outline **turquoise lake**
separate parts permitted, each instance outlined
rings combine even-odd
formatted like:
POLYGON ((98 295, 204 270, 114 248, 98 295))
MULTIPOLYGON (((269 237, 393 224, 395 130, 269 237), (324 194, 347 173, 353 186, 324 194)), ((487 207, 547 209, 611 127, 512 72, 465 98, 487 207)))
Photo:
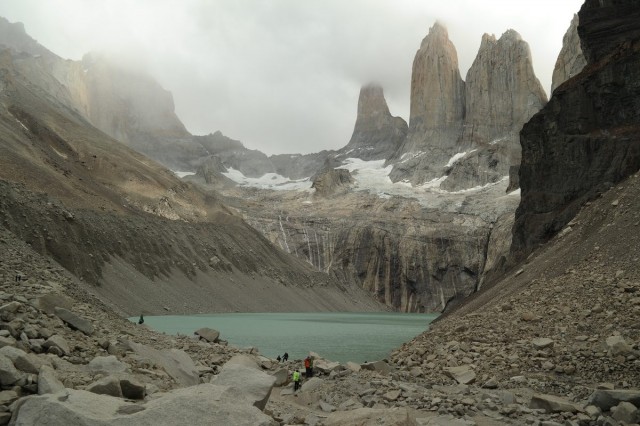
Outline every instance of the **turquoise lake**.
MULTIPOLYGON (((343 363, 349 361, 359 362, 380 360, 386 358, 392 350, 426 330, 429 323, 436 318, 437 314, 363 313, 234 313, 185 316, 145 316, 145 324, 156 331, 172 334, 192 335, 195 330, 206 326, 220 331, 220 337, 236 347, 256 347, 262 355, 273 358, 288 351, 290 359, 303 359, 310 350, 327 359, 343 363)), ((137 322, 138 316, 130 320, 137 322)))

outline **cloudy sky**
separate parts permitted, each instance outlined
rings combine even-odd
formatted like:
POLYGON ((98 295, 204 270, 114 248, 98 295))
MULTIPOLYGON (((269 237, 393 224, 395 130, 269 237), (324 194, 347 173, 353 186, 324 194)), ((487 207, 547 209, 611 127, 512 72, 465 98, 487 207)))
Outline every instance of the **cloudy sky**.
POLYGON ((392 114, 408 119, 411 70, 413 56, 436 19, 445 25, 456 48, 463 79, 475 56, 483 33, 500 35, 510 28, 517 30, 531 47, 534 69, 544 88, 549 92, 553 67, 572 16, 579 10, 583 0, 191 0, 0 0, 0 15, 12 22, 23 22, 28 33, 46 47, 62 57, 77 60, 85 53, 94 50, 106 51, 154 76, 174 97, 177 113, 192 134, 206 134, 218 130, 252 148, 268 153, 307 153, 340 148, 348 142, 353 129, 360 87, 370 82, 382 84, 392 114))

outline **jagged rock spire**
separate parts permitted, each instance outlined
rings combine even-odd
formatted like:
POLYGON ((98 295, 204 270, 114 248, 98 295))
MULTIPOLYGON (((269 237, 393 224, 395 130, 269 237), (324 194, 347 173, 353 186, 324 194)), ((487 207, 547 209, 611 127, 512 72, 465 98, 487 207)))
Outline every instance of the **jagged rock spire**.
POLYGON ((583 54, 577 28, 579 23, 579 19, 577 14, 575 14, 566 33, 563 38, 563 45, 556 62, 552 77, 551 94, 563 82, 576 75, 583 69, 586 64, 586 60, 583 54))
POLYGON ((421 144, 427 141, 427 135, 430 144, 441 145, 450 145, 455 143, 457 130, 461 126, 464 115, 464 83, 460 76, 456 49, 448 37, 448 33, 445 27, 436 22, 422 42, 414 58, 411 87, 410 128, 411 150, 419 149, 421 144))
POLYGON ((529 46, 516 31, 509 29, 497 41, 494 35, 484 34, 478 53, 466 76, 466 114, 464 124, 463 140, 468 145, 473 145, 487 143, 510 134, 517 134, 530 117, 542 108, 547 101, 546 95, 533 70, 531 54, 529 46))
POLYGON ((386 159, 397 150, 399 145, 406 137, 408 127, 406 122, 401 117, 393 117, 390 112, 381 86, 372 83, 362 87, 359 96, 357 117, 352 136, 348 144, 344 149, 349 151, 358 150, 353 156, 365 159, 386 159))

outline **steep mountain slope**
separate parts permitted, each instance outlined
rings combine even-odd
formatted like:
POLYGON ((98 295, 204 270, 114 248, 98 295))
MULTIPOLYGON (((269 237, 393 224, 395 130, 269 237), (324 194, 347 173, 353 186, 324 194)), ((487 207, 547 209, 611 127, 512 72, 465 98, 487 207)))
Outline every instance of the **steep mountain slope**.
POLYGON ((42 86, 22 72, 26 61, 37 60, 5 49, 0 56, 0 184, 1 199, 0 220, 2 225, 41 253, 50 256, 127 314, 146 312, 203 312, 237 310, 290 310, 293 305, 299 310, 353 310, 382 309, 359 288, 340 285, 328 275, 314 272, 305 264, 276 249, 258 233, 221 204, 214 194, 207 194, 179 180, 168 170, 107 136, 90 125, 78 111, 70 108, 48 90, 55 87, 64 93, 65 86, 42 86))
POLYGON ((582 72, 556 88, 551 101, 524 126, 521 135, 523 161, 520 168, 520 186, 522 190, 522 201, 516 213, 513 243, 513 253, 522 258, 557 233, 567 224, 585 202, 593 198, 640 168, 640 28, 640 10, 635 2, 605 2, 598 4, 587 1, 580 12, 578 30, 587 64, 582 72))

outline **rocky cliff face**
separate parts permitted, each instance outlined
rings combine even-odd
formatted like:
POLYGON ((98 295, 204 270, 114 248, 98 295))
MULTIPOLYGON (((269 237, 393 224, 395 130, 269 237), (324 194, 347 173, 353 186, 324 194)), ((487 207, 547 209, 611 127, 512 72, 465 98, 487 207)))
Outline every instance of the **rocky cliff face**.
POLYGON ((497 41, 494 35, 484 35, 477 55, 466 76, 466 101, 463 137, 463 141, 473 146, 499 142, 498 139, 518 133, 523 125, 546 103, 546 96, 533 70, 530 50, 528 45, 515 30, 507 30, 497 41))
POLYGON ((415 56, 413 64, 411 88, 410 129, 409 138, 403 150, 416 152, 429 148, 451 148, 457 141, 464 117, 464 84, 459 71, 457 53, 453 43, 449 40, 446 28, 440 24, 436 22, 422 42, 420 48, 415 56))
POLYGON ((347 145, 339 151, 338 155, 350 156, 367 160, 380 160, 390 158, 407 136, 407 124, 401 117, 393 117, 390 112, 381 87, 377 85, 371 84, 360 89, 360 95, 358 99, 358 113, 352 136, 347 145))
POLYGON ((460 138, 464 116, 464 84, 459 71, 457 54, 454 44, 449 40, 446 28, 437 22, 423 40, 414 58, 412 73, 409 131, 405 141, 395 154, 395 159, 400 161, 396 163, 390 176, 393 181, 408 179, 415 183, 420 183, 442 175, 442 168, 438 167, 434 170, 429 166, 437 163, 446 164, 451 152, 457 150, 456 146, 460 138))
POLYGON ((352 136, 349 142, 338 154, 369 160, 387 159, 395 152, 406 137, 408 129, 406 122, 401 118, 392 116, 385 100, 382 87, 372 84, 361 88, 358 102, 357 117, 352 136))
POLYGON ((436 178, 447 177, 439 186, 444 190, 455 191, 497 182, 508 175, 510 167, 519 163, 520 151, 517 135, 523 124, 546 103, 546 96, 533 70, 529 45, 513 30, 506 31, 498 40, 493 36, 484 34, 478 54, 466 77, 466 83, 459 78, 455 49, 447 37, 446 30, 436 24, 425 39, 415 58, 412 81, 411 119, 407 141, 395 154, 393 172, 389 175, 393 181, 408 180, 414 184, 421 184, 436 178))
POLYGON ((640 168, 640 33, 640 12, 635 1, 604 1, 587 0, 579 13, 579 32, 587 64, 581 73, 557 88, 548 104, 524 126, 521 135, 523 161, 520 168, 521 203, 516 212, 512 250, 519 256, 525 255, 559 231, 573 218, 583 204, 604 190, 640 168))
POLYGON ((507 184, 494 188, 493 192, 435 198, 428 201, 410 197, 384 196, 357 191, 358 175, 352 177, 351 190, 346 191, 344 186, 335 187, 335 182, 344 182, 335 172, 347 172, 335 169, 332 174, 319 174, 320 191, 327 186, 334 191, 328 196, 306 193, 279 194, 274 192, 245 189, 233 197, 247 201, 240 208, 245 220, 283 250, 304 260, 319 270, 337 277, 342 282, 358 285, 369 291, 380 301, 396 309, 407 312, 439 312, 459 302, 465 297, 474 293, 490 269, 504 262, 510 240, 502 230, 509 230, 518 197, 510 196, 501 197, 507 184), (489 239, 494 247, 489 250, 489 239))
POLYGON ((586 60, 583 55, 578 32, 578 23, 579 19, 577 14, 575 14, 566 33, 563 38, 563 45, 558 57, 553 71, 551 93, 553 93, 558 86, 570 78, 576 75, 583 69, 586 64, 586 60))
POLYGON ((507 30, 497 41, 494 35, 484 35, 477 55, 466 76, 465 97, 466 101, 464 125, 459 149, 467 151, 473 150, 452 165, 448 173, 448 178, 441 184, 441 188, 453 191, 496 182, 508 175, 510 167, 520 163, 520 147, 518 135, 523 125, 546 103, 547 99, 540 83, 534 74, 529 46, 515 30, 507 30))

